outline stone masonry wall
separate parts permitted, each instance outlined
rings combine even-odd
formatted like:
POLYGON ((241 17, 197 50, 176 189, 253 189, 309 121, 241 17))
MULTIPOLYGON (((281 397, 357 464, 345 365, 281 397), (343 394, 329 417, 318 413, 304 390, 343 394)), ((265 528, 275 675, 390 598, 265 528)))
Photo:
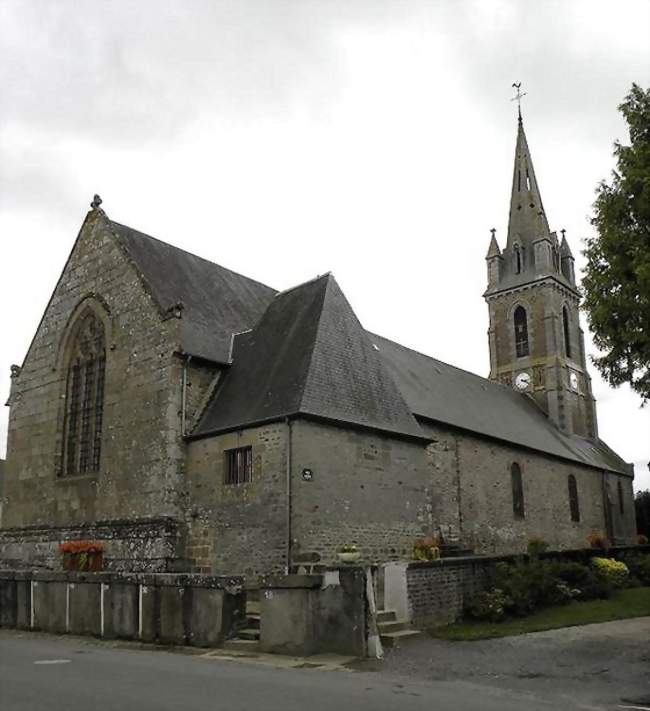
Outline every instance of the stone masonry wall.
POLYGON ((104 522, 75 527, 31 527, 16 529, 7 529, 0 531, 0 569, 25 569, 62 570, 62 556, 59 550, 59 544, 65 541, 86 540, 104 544, 103 569, 109 571, 150 572, 166 572, 177 569, 181 565, 180 550, 182 543, 182 534, 177 522, 172 519, 153 519, 139 522, 123 521, 104 522))
MULTIPOLYGON (((464 546, 481 553, 523 553, 531 536, 542 536, 553 549, 584 547, 588 533, 606 530, 603 490, 603 473, 599 470, 553 458, 544 455, 446 428, 427 424, 426 429, 436 440, 438 447, 454 453, 453 457, 439 461, 442 472, 447 466, 447 488, 451 479, 448 468, 455 469, 459 474, 456 478, 460 503, 460 537, 464 546), (525 519, 514 518, 510 468, 513 462, 518 462, 522 472, 524 495, 525 519), (568 474, 576 476, 580 508, 580 522, 571 522, 568 492, 568 474)), ((617 530, 626 532, 626 540, 631 540, 634 527, 633 511, 630 504, 617 530)), ((618 477, 612 474, 610 478, 621 479, 630 503, 631 480, 627 477, 618 477)))
POLYGON ((19 376, 12 383, 3 527, 8 528, 31 526, 71 527, 89 522, 139 519, 164 516, 180 517, 179 486, 182 454, 179 425, 181 369, 180 360, 174 356, 178 319, 163 320, 159 310, 146 291, 136 271, 99 214, 90 213, 35 336, 19 376), (66 370, 60 351, 70 318, 85 298, 91 297, 106 325, 107 351, 101 470, 97 476, 56 477, 56 462, 60 455, 66 370))
POLYGON ((287 526, 286 487, 286 424, 278 423, 189 442, 188 449, 186 483, 188 502, 187 533, 187 555, 194 571, 208 573, 254 575, 267 572, 282 572, 286 565, 287 526), (226 450, 252 445, 253 463, 252 482, 237 485, 225 485, 226 450))
MULTIPOLYGON (((330 565, 336 562, 336 554, 342 544, 351 543, 358 545, 365 563, 409 557, 415 539, 431 532, 435 523, 433 505, 435 483, 423 444, 396 439, 378 433, 359 431, 304 421, 297 421, 292 424, 292 557, 294 561, 318 556, 320 564, 330 565), (303 478, 303 469, 312 470, 313 477, 310 481, 303 478)), ((438 498, 435 503, 439 514, 444 517, 442 501, 438 498)))

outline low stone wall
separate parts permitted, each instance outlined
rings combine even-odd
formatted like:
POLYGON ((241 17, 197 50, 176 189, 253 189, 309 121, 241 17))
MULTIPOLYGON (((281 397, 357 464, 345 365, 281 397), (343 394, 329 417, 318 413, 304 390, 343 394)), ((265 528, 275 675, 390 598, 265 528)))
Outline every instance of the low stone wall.
POLYGON ((217 646, 233 633, 237 625, 245 616, 245 598, 243 578, 169 574, 69 573, 38 571, 0 571, 0 627, 128 639, 170 644, 201 646, 217 646))
POLYGON ((0 569, 28 569, 61 570, 61 556, 58 545, 64 541, 88 540, 101 542, 105 545, 104 568, 108 571, 147 572, 167 572, 188 569, 186 563, 179 556, 181 532, 178 522, 169 518, 161 518, 136 521, 108 521, 72 527, 32 527, 9 529, 0 529, 0 569))
MULTIPOLYGON (((430 562, 390 563, 386 564, 383 571, 384 587, 384 606, 397 612, 398 619, 407 620, 415 627, 439 626, 452 623, 461 618, 466 604, 475 593, 488 587, 498 561, 511 562, 527 556, 479 556, 448 558, 430 562)), ((573 560, 588 563, 590 558, 598 556, 621 557, 629 553, 650 553, 650 546, 623 546, 609 549, 608 553, 595 549, 583 549, 544 553, 541 557, 545 559, 573 560)))
POLYGON ((260 603, 260 646, 263 651, 305 656, 317 653, 334 653, 361 657, 366 656, 368 632, 369 612, 366 596, 366 577, 368 573, 361 567, 327 570, 323 575, 262 576, 261 580, 260 603))

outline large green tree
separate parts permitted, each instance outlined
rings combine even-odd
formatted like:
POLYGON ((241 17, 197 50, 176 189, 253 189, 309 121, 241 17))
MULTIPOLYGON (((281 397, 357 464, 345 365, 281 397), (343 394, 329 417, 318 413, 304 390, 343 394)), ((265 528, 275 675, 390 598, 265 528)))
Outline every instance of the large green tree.
POLYGON ((609 183, 604 181, 598 186, 592 221, 597 236, 586 240, 585 256, 587 260, 583 281, 584 306, 595 343, 603 355, 594 359, 594 364, 605 379, 614 387, 627 382, 641 397, 644 404, 650 400, 650 92, 634 84, 619 109, 628 123, 630 141, 628 146, 615 141, 613 153, 618 163, 609 183))

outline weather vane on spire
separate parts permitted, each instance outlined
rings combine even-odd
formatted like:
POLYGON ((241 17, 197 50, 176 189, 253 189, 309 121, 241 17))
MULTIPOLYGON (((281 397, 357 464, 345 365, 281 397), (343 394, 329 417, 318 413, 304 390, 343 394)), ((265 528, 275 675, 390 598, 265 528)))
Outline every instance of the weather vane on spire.
POLYGON ((517 101, 518 107, 518 118, 521 123, 522 118, 521 113, 521 99, 528 93, 520 91, 521 86, 521 82, 516 82, 511 85, 516 89, 516 95, 510 101, 517 101))

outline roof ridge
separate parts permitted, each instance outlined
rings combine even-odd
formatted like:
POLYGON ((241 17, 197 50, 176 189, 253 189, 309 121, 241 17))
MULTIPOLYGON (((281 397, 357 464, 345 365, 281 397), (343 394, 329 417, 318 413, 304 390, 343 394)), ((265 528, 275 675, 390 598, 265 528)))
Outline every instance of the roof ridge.
MULTIPOLYGON (((325 301, 330 284, 330 280, 331 272, 304 283, 302 286, 313 283, 324 276, 328 277, 326 282, 325 287, 322 291, 322 298, 319 309, 318 322, 311 345, 311 348, 305 373, 305 377, 301 385, 301 389, 297 407, 298 412, 302 411, 303 402, 309 379, 319 334, 321 328, 323 312, 325 307, 325 301)), ((293 292, 293 289, 288 290, 293 292)))
POLYGON ((478 379, 489 385, 507 389, 510 390, 509 387, 473 372, 460 367, 435 358, 434 357, 393 340, 370 331, 366 331, 370 336, 379 338, 387 342, 414 353, 436 363, 440 364, 446 367, 451 368, 478 379))
POLYGON ((324 273, 305 281, 300 283, 281 291, 276 292, 275 298, 285 295, 295 290, 303 287, 313 283, 325 277, 333 277, 332 271, 327 271, 329 272, 324 273))
POLYGON ((125 228, 138 235, 148 239, 152 240, 191 257, 198 259, 204 262, 236 276, 241 277, 278 293, 276 289, 258 280, 224 266, 214 261, 166 241, 114 220, 107 218, 110 224, 119 228, 125 228))

